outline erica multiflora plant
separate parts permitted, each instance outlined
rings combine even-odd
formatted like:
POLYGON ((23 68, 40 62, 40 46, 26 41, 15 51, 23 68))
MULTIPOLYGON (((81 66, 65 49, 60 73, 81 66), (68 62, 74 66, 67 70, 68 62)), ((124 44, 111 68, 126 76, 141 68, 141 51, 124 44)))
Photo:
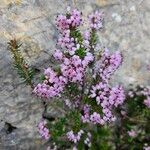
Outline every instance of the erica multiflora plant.
POLYGON ((56 19, 56 26, 58 30, 59 34, 56 46, 57 48, 52 56, 59 62, 59 67, 55 68, 50 67, 44 70, 44 78, 43 82, 38 84, 34 89, 33 92, 40 97, 44 98, 45 102, 52 101, 52 99, 56 97, 63 103, 66 112, 62 118, 58 116, 57 121, 53 122, 42 120, 39 125, 39 132, 43 138, 66 143, 71 144, 75 147, 79 149, 83 149, 86 147, 93 147, 99 148, 101 147, 98 145, 99 139, 98 135, 96 140, 92 135, 99 131, 95 128, 101 128, 106 125, 108 125, 116 120, 115 112, 116 108, 123 104, 125 97, 124 91, 122 85, 117 85, 113 87, 108 83, 110 79, 112 74, 118 69, 122 62, 122 56, 119 51, 112 53, 106 48, 102 49, 99 47, 97 47, 97 32, 101 30, 103 26, 103 13, 97 11, 93 13, 88 16, 89 25, 88 29, 82 32, 80 31, 80 27, 84 22, 82 19, 82 13, 76 9, 69 11, 64 14, 58 15, 56 19), (96 54, 98 50, 98 56, 96 54))
MULTIPOLYGON (((92 150, 110 150, 114 149, 118 150, 135 149, 148 149, 150 138, 149 118, 150 114, 150 88, 140 86, 135 89, 134 88, 125 92, 121 85, 111 86, 110 81, 111 77, 122 63, 123 59, 121 52, 119 51, 112 53, 106 48, 99 47, 97 32, 101 31, 103 27, 104 15, 102 12, 96 11, 88 16, 87 20, 82 20, 82 13, 76 9, 67 9, 67 13, 58 15, 55 21, 58 32, 58 39, 56 45, 56 49, 53 54, 51 59, 54 60, 54 65, 45 69, 42 75, 41 82, 37 84, 33 83, 34 69, 30 67, 20 53, 20 49, 21 45, 15 40, 11 40, 9 43, 9 48, 13 55, 15 68, 17 69, 19 75, 27 84, 31 85, 32 93, 40 97, 44 107, 42 117, 37 126, 39 132, 42 138, 49 142, 51 146, 53 145, 53 150, 56 149, 66 150, 67 148, 71 148, 81 150, 87 149, 92 150), (59 114, 53 116, 48 112, 49 106, 61 110, 59 114), (85 21, 87 21, 89 26, 86 30, 79 27, 84 26, 85 21)), ((47 150, 52 149, 50 146, 47 150)))

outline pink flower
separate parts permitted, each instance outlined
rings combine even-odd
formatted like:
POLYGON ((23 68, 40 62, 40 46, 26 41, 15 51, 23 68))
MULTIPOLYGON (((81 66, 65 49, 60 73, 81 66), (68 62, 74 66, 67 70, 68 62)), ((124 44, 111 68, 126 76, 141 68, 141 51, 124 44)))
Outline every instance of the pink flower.
MULTIPOLYGON (((113 114, 115 108, 120 106, 125 101, 125 96, 123 88, 120 86, 111 87, 108 83, 111 76, 118 68, 122 62, 122 56, 120 52, 116 52, 112 54, 109 53, 108 49, 105 49, 98 58, 94 57, 96 46, 92 44, 91 40, 92 32, 101 29, 103 25, 103 14, 97 11, 89 16, 91 31, 86 31, 83 35, 78 32, 78 27, 82 24, 81 13, 76 9, 68 10, 67 15, 59 15, 56 19, 56 26, 59 31, 60 35, 57 42, 57 46, 58 48, 53 55, 55 59, 60 61, 60 67, 58 73, 50 67, 44 70, 44 81, 36 86, 33 91, 38 96, 46 98, 52 98, 57 96, 61 96, 61 94, 66 94, 67 91, 70 95, 70 97, 65 97, 69 95, 68 94, 61 98, 65 98, 64 102, 69 108, 74 110, 79 108, 78 112, 84 111, 81 115, 81 122, 86 123, 104 125, 105 123, 109 123, 116 120, 116 118, 113 114), (76 93, 65 90, 65 86, 71 89, 71 85, 78 85, 77 89, 83 93, 76 93), (93 107, 93 105, 89 105, 85 104, 86 100, 92 100, 96 101, 97 107, 93 107), (95 84, 91 87, 89 84, 88 79, 91 72, 95 82, 91 81, 95 84), (91 71, 91 66, 95 68, 91 71), (90 90, 86 88, 90 86, 90 90), (83 36, 80 40, 80 35, 83 36), (91 48, 94 49, 91 53, 91 48), (98 107, 101 110, 97 110, 98 107), (100 59, 97 61, 99 57, 100 59), (88 97, 88 99, 85 98, 88 97)), ((84 133, 83 129, 76 133, 72 130, 68 132, 67 131, 66 135, 69 141, 73 142, 75 146, 80 141, 81 137, 84 133)), ((41 136, 46 139, 50 138, 49 130, 47 129, 47 121, 43 120, 39 123, 38 128, 41 136)), ((91 146, 91 135, 88 133, 86 139, 83 139, 85 144, 89 147, 91 146)), ((147 90, 144 93, 147 97, 149 92, 147 90)))
POLYGON ((71 15, 69 19, 68 18, 68 23, 73 27, 78 27, 81 23, 82 21, 81 16, 81 12, 80 12, 76 9, 75 9, 71 11, 71 15))
POLYGON ((100 60, 96 62, 95 68, 95 72, 99 74, 99 75, 103 81, 108 82, 108 79, 110 79, 111 75, 117 70, 122 63, 123 60, 122 57, 121 53, 119 52, 118 51, 111 55, 109 53, 108 49, 105 49, 104 52, 103 52, 100 60))
POLYGON ((110 102, 112 106, 113 104, 116 108, 118 105, 124 104, 123 103, 125 99, 125 94, 123 88, 120 86, 116 86, 115 88, 114 86, 110 92, 109 102, 110 102))
POLYGON ((81 12, 80 12, 76 9, 72 10, 71 12, 67 12, 70 14, 68 16, 64 15, 58 15, 56 19, 56 25, 58 29, 62 32, 65 30, 69 29, 71 27, 78 27, 81 23, 82 21, 81 16, 81 12))
POLYGON ((57 29, 64 30, 69 28, 69 25, 67 21, 67 17, 63 15, 59 15, 58 17, 57 15, 56 22, 56 26, 59 28, 57 29))
POLYGON ((91 122, 95 124, 99 124, 101 119, 100 114, 99 114, 96 112, 94 112, 90 117, 91 122))
POLYGON ((79 56, 75 55, 73 55, 70 59, 66 58, 64 58, 64 63, 61 64, 61 69, 62 75, 68 79, 68 81, 73 82, 82 82, 84 73, 84 68, 82 64, 82 61, 79 56))
POLYGON ((47 140, 50 138, 49 130, 47 129, 46 124, 47 124, 46 120, 41 120, 41 121, 38 125, 38 130, 41 136, 42 137, 47 140))
POLYGON ((79 142, 81 137, 84 132, 85 131, 81 130, 76 134, 74 134, 72 130, 68 132, 67 133, 67 137, 69 140, 70 141, 75 143, 79 142))
POLYGON ((100 82, 101 83, 99 83, 94 86, 92 86, 91 93, 89 97, 93 98, 93 100, 96 100, 97 104, 101 106, 103 114, 102 118, 104 122, 102 123, 106 122, 115 121, 115 117, 114 117, 112 112, 114 107, 118 107, 119 105, 123 104, 123 103, 125 99, 125 94, 123 88, 120 86, 118 86, 111 88, 110 87, 108 84, 100 82))
POLYGON ((62 60, 63 56, 63 54, 60 50, 56 50, 54 54, 53 55, 56 60, 62 60))
POLYGON ((145 150, 150 150, 150 146, 146 146, 142 149, 145 150))
POLYGON ((64 76, 59 76, 50 68, 46 68, 44 74, 46 79, 42 82, 44 83, 40 83, 34 88, 33 93, 34 93, 39 96, 42 97, 47 98, 51 98, 56 96, 60 96, 60 94, 63 90, 65 86, 65 85, 67 82, 66 78, 62 77, 64 76))
POLYGON ((132 129, 131 131, 128 131, 128 135, 133 138, 137 137, 137 133, 132 129))
POLYGON ((150 97, 148 97, 145 101, 144 99, 144 103, 149 109, 150 107, 150 97))
POLYGON ((88 105, 84 105, 83 110, 83 114, 81 118, 81 119, 83 123, 90 122, 90 114, 89 116, 90 110, 90 106, 88 105))
POLYGON ((90 26, 93 30, 94 29, 98 30, 102 28, 104 26, 102 25, 103 19, 103 13, 101 13, 97 11, 96 10, 94 14, 93 12, 90 16, 89 14, 90 26))
POLYGON ((94 60, 94 56, 89 52, 87 52, 86 57, 85 55, 83 62, 82 60, 82 64, 84 68, 87 67, 88 64, 94 60))

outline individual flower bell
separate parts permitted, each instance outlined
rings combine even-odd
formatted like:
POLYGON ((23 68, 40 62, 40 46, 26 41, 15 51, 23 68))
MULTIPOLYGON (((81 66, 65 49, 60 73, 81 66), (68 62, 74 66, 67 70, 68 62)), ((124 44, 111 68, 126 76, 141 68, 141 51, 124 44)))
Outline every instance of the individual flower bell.
POLYGON ((137 137, 137 133, 132 129, 131 131, 128 131, 128 135, 133 138, 137 137))

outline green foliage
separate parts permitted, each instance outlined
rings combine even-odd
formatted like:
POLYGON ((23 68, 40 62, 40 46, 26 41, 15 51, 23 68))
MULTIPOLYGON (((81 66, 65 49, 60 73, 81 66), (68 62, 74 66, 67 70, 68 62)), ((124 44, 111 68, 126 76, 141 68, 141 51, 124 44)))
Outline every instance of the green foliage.
MULTIPOLYGON (((116 140, 118 144, 119 149, 123 150, 126 149, 137 150, 135 149, 142 150, 144 146, 144 143, 148 143, 148 142, 150 139, 150 125, 149 127, 150 119, 150 110, 143 103, 146 98, 144 95, 140 94, 139 95, 135 93, 134 97, 127 97, 126 102, 124 106, 125 111, 126 109, 126 114, 124 117, 120 116, 120 120, 119 125, 114 126, 116 127, 115 128, 118 126, 118 133, 115 129, 114 133, 116 140), (136 135, 135 137, 130 137, 128 133, 129 131, 133 131, 131 130, 135 131, 136 135), (119 135, 116 135, 117 134, 119 135)), ((136 91, 137 93, 142 89, 138 89, 140 90, 136 91)))
POLYGON ((19 76, 23 81, 24 82, 29 85, 32 86, 33 86, 32 84, 32 80, 34 76, 35 72, 34 69, 33 69, 30 67, 29 66, 26 62, 24 58, 22 56, 20 52, 20 49, 22 44, 18 44, 20 43, 15 39, 11 40, 8 43, 8 49, 12 52, 13 58, 13 62, 15 70, 16 69, 19 76))
POLYGON ((88 104, 89 105, 93 107, 91 107, 93 112, 96 112, 100 114, 102 113, 102 110, 100 106, 98 105, 97 104, 97 103, 95 98, 89 98, 88 95, 84 95, 83 102, 84 104, 88 104))
MULTIPOLYGON (((70 36, 74 38, 75 40, 76 38, 76 42, 80 44, 81 45, 82 45, 83 39, 81 32, 77 29, 76 28, 72 28, 70 34, 70 36)), ((82 47, 81 47, 77 50, 76 51, 76 56, 77 54, 80 58, 84 58, 84 57, 86 54, 86 52, 84 48, 82 47)))
POLYGON ((78 132, 81 128, 83 125, 81 122, 81 116, 80 112, 79 112, 75 110, 71 111, 69 111, 71 112, 67 114, 66 117, 67 118, 69 122, 68 123, 71 128, 74 132, 78 132))
POLYGON ((85 49, 81 47, 78 49, 77 49, 75 53, 77 54, 75 55, 77 55, 81 58, 83 59, 85 57, 86 53, 85 49))
POLYGON ((72 28, 70 34, 70 36, 74 38, 75 39, 77 39, 77 43, 79 43, 81 45, 83 41, 83 38, 81 33, 80 30, 76 29, 77 28, 72 28))
POLYGON ((128 112, 129 115, 135 115, 135 116, 140 113, 142 113, 143 109, 144 111, 145 105, 143 103, 145 98, 147 98, 145 96, 141 95, 140 96, 136 96, 132 98, 128 98, 127 104, 128 112))
POLYGON ((51 137, 51 141, 55 142, 57 146, 58 145, 61 149, 63 149, 69 146, 71 144, 67 142, 66 142, 65 138, 62 138, 66 136, 66 130, 65 126, 66 128, 66 123, 67 119, 63 117, 61 118, 60 118, 54 123, 49 122, 48 125, 48 127, 50 131, 51 137))
POLYGON ((75 95, 79 93, 79 91, 77 83, 70 82, 69 84, 68 82, 68 85, 66 87, 67 92, 70 94, 71 94, 75 95))
POLYGON ((93 131, 92 129, 93 136, 92 141, 92 145, 90 149, 91 150, 110 150, 112 149, 112 145, 110 143, 110 139, 109 139, 111 134, 109 133, 111 133, 109 128, 104 126, 104 127, 97 125, 94 129, 93 131))
POLYGON ((67 113, 65 117, 59 118, 58 119, 56 122, 49 122, 47 127, 49 128, 51 136, 51 140, 55 142, 60 148, 65 148, 69 146, 70 146, 71 143, 70 142, 66 142, 65 137, 66 139, 66 134, 68 130, 68 127, 72 129, 73 129, 74 132, 78 132, 81 128, 82 127, 81 123, 80 118, 81 117, 79 112, 73 111, 69 111, 71 112, 67 113))
POLYGON ((40 77, 40 81, 44 81, 46 79, 44 74, 43 73, 40 77))
POLYGON ((65 129, 66 119, 64 118, 60 118, 53 124, 49 124, 50 131, 52 135, 52 138, 56 140, 59 140, 57 139, 65 133, 65 129))
POLYGON ((97 35, 95 30, 92 30, 91 33, 90 45, 95 45, 97 41, 97 35))

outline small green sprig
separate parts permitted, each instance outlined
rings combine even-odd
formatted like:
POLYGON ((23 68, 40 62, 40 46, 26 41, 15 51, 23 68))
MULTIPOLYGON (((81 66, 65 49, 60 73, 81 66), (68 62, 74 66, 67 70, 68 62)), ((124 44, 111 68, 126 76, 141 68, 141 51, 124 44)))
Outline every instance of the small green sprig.
POLYGON ((98 38, 95 30, 93 29, 91 32, 91 33, 90 45, 95 45, 97 41, 98 38))
POLYGON ((76 39, 77 41, 77 43, 82 44, 83 40, 82 34, 81 34, 80 30, 76 28, 73 28, 69 31, 71 31, 70 34, 70 36, 76 39))
POLYGON ((32 82, 35 72, 33 68, 29 67, 29 66, 21 54, 20 49, 22 45, 23 44, 21 44, 15 39, 11 40, 8 43, 8 48, 11 52, 13 56, 13 64, 15 69, 16 69, 19 76, 23 81, 25 83, 28 85, 31 85, 29 86, 33 87, 33 83, 32 82))
MULTIPOLYGON (((83 44, 83 38, 81 33, 79 29, 75 28, 73 28, 69 31, 71 31, 70 34, 70 36, 74 38, 75 40, 76 38, 76 42, 81 45, 83 44)), ((83 59, 85 57, 86 53, 86 52, 85 48, 81 47, 80 48, 76 50, 76 55, 77 55, 81 58, 83 59)))

